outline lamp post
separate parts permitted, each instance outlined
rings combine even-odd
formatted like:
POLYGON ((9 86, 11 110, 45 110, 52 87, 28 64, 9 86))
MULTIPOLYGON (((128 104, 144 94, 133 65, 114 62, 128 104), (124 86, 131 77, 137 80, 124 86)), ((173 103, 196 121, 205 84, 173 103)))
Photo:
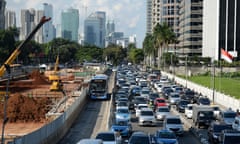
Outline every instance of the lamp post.
POLYGON ((187 85, 188 75, 188 70, 187 63, 188 59, 186 54, 185 59, 185 76, 186 82, 185 86, 187 89, 187 85))
POLYGON ((8 80, 6 86, 6 93, 4 99, 4 114, 3 118, 2 131, 2 138, 1 143, 4 144, 4 134, 5 126, 8 121, 7 112, 7 104, 9 96, 8 97, 9 91, 9 86, 11 74, 11 70, 9 65, 6 64, 4 65, 7 72, 7 76, 8 80))

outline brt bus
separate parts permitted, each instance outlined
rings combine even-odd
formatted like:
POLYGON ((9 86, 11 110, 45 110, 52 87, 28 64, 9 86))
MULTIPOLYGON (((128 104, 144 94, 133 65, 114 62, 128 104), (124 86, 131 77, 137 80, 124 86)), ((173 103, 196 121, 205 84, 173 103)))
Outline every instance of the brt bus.
POLYGON ((110 99, 110 94, 108 92, 108 81, 109 79, 107 75, 103 74, 98 74, 94 76, 93 76, 91 80, 90 79, 89 90, 89 98, 93 100, 100 99, 101 99, 105 100, 110 99))

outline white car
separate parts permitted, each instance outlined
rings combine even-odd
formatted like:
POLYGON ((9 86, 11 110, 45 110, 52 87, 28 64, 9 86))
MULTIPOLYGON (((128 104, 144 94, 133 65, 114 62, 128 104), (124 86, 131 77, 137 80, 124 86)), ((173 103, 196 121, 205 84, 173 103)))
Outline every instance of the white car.
POLYGON ((162 107, 158 107, 155 112, 155 116, 157 120, 164 120, 166 116, 170 115, 171 113, 169 107, 170 106, 160 106, 162 107))
POLYGON ((122 140, 121 137, 121 136, 114 132, 99 132, 96 137, 96 139, 101 139, 103 142, 103 144, 120 144, 122 140))
POLYGON ((185 108, 185 116, 190 119, 192 118, 193 112, 192 108, 193 104, 188 104, 185 108))
POLYGON ((135 111, 136 115, 136 117, 139 117, 140 112, 142 108, 148 108, 148 105, 146 104, 140 104, 136 107, 135 111))

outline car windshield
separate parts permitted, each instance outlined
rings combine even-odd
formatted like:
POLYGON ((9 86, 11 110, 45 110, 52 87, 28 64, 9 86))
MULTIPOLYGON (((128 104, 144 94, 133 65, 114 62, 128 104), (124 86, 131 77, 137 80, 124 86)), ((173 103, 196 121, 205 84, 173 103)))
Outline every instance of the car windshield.
POLYGON ((180 98, 180 96, 178 95, 171 95, 172 98, 180 98))
POLYGON ((180 101, 181 106, 182 105, 186 105, 190 103, 187 101, 180 101))
POLYGON ((117 113, 128 113, 128 110, 126 109, 119 109, 118 108, 117 113))
POLYGON ((151 111, 141 111, 141 115, 146 116, 153 116, 153 112, 151 111))
POLYGON ((128 125, 128 121, 115 121, 115 124, 118 125, 123 126, 127 126, 128 125))
POLYGON ((160 108, 159 107, 158 112, 169 112, 169 109, 167 108, 160 108))
POLYGON ((160 103, 165 103, 165 100, 163 99, 157 99, 157 102, 160 103))
POLYGON ((129 143, 132 144, 150 144, 150 142, 148 136, 134 136, 130 139, 129 143))
POLYGON ((231 125, 216 125, 213 127, 213 131, 216 132, 221 132, 223 130, 227 129, 231 129, 232 128, 231 125))
POLYGON ((236 117, 236 113, 224 113, 224 117, 227 118, 235 118, 236 117))
POLYGON ((181 120, 177 118, 169 118, 171 119, 167 119, 167 123, 170 124, 181 124, 181 120))
POLYGON ((192 106, 188 106, 188 109, 191 110, 192 110, 192 106))
POLYGON ((176 137, 174 133, 168 132, 158 132, 157 138, 158 137, 159 138, 172 139, 176 139, 176 137))
POLYGON ((240 136, 238 135, 229 136, 231 135, 227 136, 226 136, 223 143, 226 144, 239 144, 240 140, 240 136))
POLYGON ((138 109, 147 108, 149 107, 147 106, 138 106, 138 109))
POLYGON ((149 91, 145 90, 140 93, 144 94, 149 94, 149 91))
POLYGON ((115 141, 115 137, 114 134, 108 133, 110 134, 106 133, 101 133, 97 135, 96 138, 97 139, 102 139, 104 141, 115 141))

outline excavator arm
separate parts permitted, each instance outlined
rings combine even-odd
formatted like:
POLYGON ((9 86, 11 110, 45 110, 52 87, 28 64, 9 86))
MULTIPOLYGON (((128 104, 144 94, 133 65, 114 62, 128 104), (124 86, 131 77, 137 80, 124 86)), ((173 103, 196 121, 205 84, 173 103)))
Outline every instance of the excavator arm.
POLYGON ((4 63, 0 68, 0 76, 1 78, 4 74, 6 70, 5 65, 11 65, 17 57, 21 52, 21 50, 26 44, 26 43, 30 41, 37 31, 41 28, 43 24, 50 20, 52 18, 47 18, 44 16, 43 16, 40 21, 37 25, 33 30, 27 37, 13 52, 10 56, 4 63))

